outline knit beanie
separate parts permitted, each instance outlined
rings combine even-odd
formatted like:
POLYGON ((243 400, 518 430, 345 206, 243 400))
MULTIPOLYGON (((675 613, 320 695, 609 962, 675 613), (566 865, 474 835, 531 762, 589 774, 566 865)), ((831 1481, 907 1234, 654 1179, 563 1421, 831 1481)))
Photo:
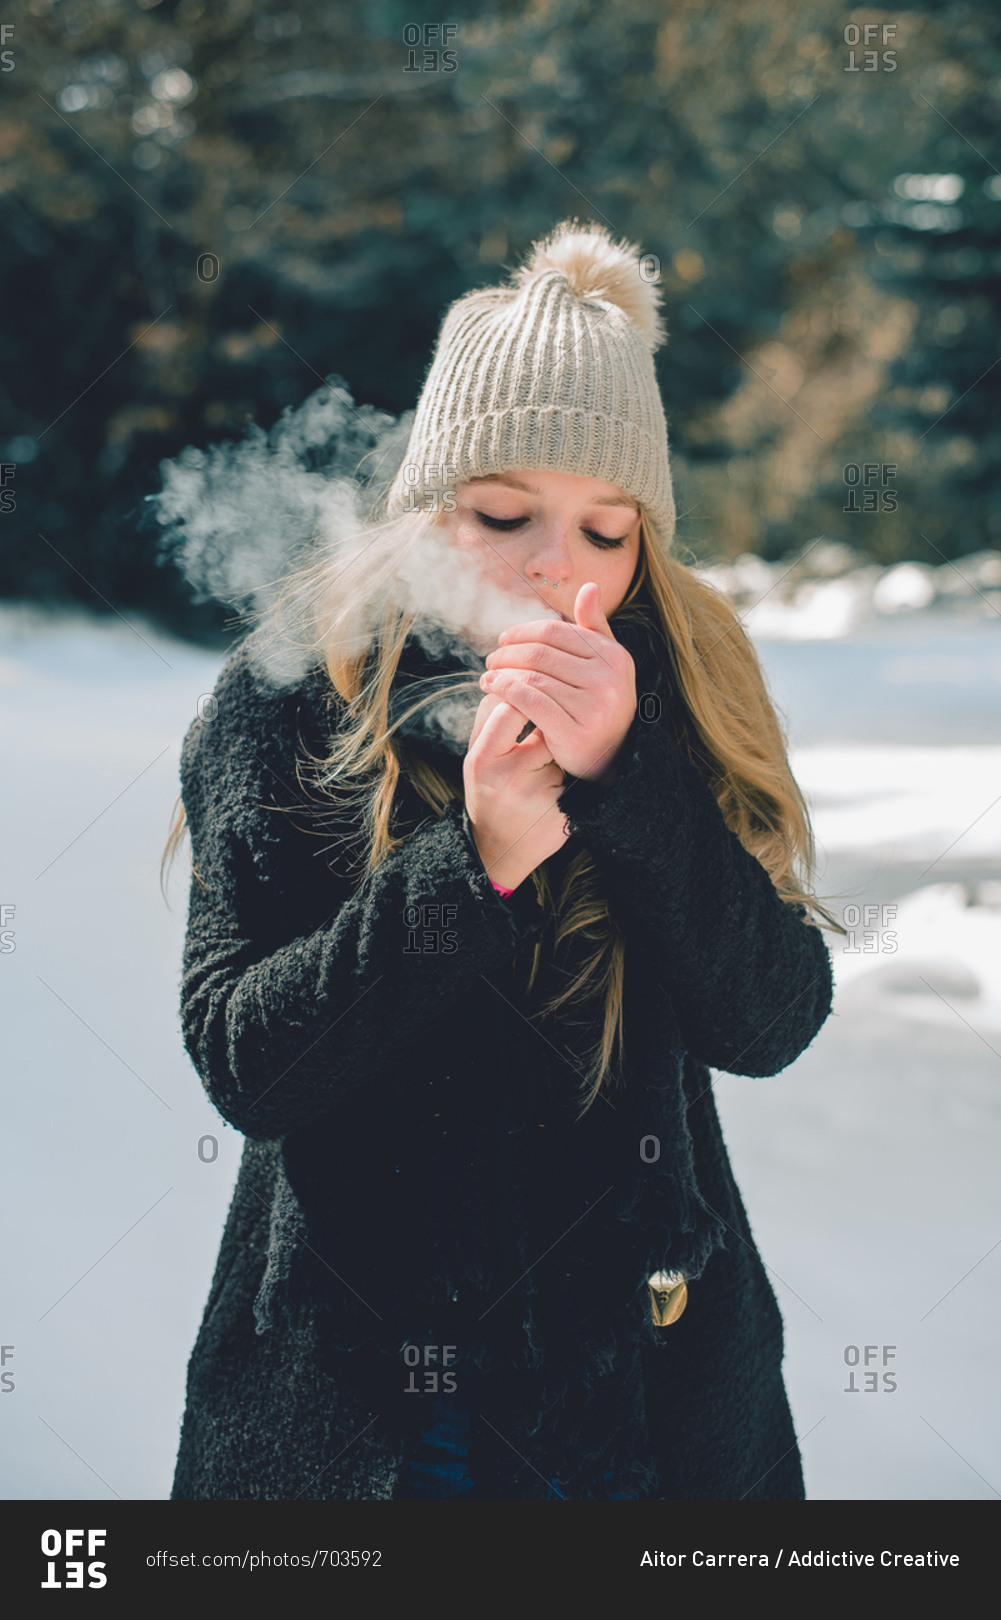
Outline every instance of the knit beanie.
POLYGON ((406 452, 387 495, 387 515, 433 508, 428 492, 452 489, 471 477, 522 469, 571 473, 613 484, 640 503, 650 542, 668 552, 674 533, 675 511, 669 465, 667 428, 652 357, 666 336, 659 311, 660 289, 643 272, 647 264, 634 244, 613 241, 605 226, 566 220, 531 247, 527 262, 511 273, 505 285, 475 290, 459 298, 447 309, 414 417, 406 452))

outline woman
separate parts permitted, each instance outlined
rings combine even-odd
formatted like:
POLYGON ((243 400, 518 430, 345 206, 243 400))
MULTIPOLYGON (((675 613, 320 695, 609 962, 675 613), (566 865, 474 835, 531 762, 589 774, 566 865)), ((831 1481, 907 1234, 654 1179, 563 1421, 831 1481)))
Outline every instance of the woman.
POLYGON ((651 356, 663 337, 657 294, 636 248, 574 221, 558 226, 504 286, 472 292, 449 309, 385 509, 353 550, 300 570, 317 654, 305 678, 284 691, 268 678, 264 626, 233 649, 216 684, 214 716, 191 725, 182 752, 182 798, 195 856, 180 1004, 185 1045, 216 1107, 247 1139, 208 1303, 192 1359, 173 1497, 802 1498, 802 1472, 781 1375, 782 1321, 733 1180, 714 1107, 708 1066, 759 1077, 781 1071, 811 1042, 831 1009, 831 963, 816 920, 832 924, 806 887, 811 832, 755 656, 726 601, 671 555, 674 520, 666 428, 651 356))

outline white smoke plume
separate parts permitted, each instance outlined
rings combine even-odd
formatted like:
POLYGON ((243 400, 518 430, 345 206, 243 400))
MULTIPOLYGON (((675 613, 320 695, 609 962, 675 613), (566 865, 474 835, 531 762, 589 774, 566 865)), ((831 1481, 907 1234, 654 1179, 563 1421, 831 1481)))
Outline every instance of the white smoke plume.
MULTIPOLYGON (((181 569, 198 602, 213 599, 231 607, 258 632, 249 641, 267 678, 280 687, 297 684, 322 655, 324 634, 315 609, 321 593, 325 614, 338 619, 337 578, 349 579, 355 614, 348 628, 339 620, 338 639, 348 652, 362 651, 371 641, 378 617, 389 605, 414 616, 413 632, 431 658, 450 656, 478 674, 501 629, 533 617, 558 616, 524 586, 507 592, 488 579, 471 551, 454 546, 425 509, 388 521, 380 515, 381 502, 405 456, 413 412, 396 417, 367 405, 356 407, 344 379, 333 375, 297 408, 287 407, 269 433, 252 423, 241 440, 200 449, 190 446, 160 465, 162 490, 148 498, 162 530, 160 554, 181 569), (369 598, 358 592, 359 571, 373 582, 369 598)), ((451 698, 426 711, 425 724, 464 748, 479 698, 451 698)))

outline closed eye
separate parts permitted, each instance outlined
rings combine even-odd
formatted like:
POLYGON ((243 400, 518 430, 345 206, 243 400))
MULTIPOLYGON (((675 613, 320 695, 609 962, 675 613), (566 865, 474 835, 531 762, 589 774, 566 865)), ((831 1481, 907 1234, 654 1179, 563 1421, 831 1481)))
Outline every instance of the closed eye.
MULTIPOLYGON (((504 532, 510 532, 519 528, 529 521, 527 516, 504 520, 476 512, 476 517, 487 527, 504 532)), ((614 549, 624 544, 627 537, 610 537, 585 528, 581 531, 599 548, 614 549)))
POLYGON ((621 546, 625 543, 626 536, 616 538, 602 535, 587 529, 582 530, 597 546, 609 549, 614 549, 621 546))
POLYGON ((524 517, 502 520, 477 512, 476 516, 482 523, 488 527, 504 531, 509 531, 521 526, 528 520, 524 517))

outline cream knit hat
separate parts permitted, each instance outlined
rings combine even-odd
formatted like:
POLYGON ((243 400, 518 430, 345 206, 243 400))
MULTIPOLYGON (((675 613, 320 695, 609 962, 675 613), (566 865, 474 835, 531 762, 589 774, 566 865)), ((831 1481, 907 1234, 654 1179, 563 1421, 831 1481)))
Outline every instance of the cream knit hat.
POLYGON ((511 274, 507 285, 476 290, 459 298, 447 310, 416 410, 407 449, 387 496, 387 516, 411 509, 429 510, 428 491, 447 490, 475 476, 519 469, 569 472, 615 485, 640 503, 652 542, 667 552, 673 538, 675 513, 669 465, 667 428, 651 355, 666 337, 659 311, 660 289, 642 274, 647 262, 629 242, 615 243, 603 225, 565 221, 533 245, 527 262, 511 274))

